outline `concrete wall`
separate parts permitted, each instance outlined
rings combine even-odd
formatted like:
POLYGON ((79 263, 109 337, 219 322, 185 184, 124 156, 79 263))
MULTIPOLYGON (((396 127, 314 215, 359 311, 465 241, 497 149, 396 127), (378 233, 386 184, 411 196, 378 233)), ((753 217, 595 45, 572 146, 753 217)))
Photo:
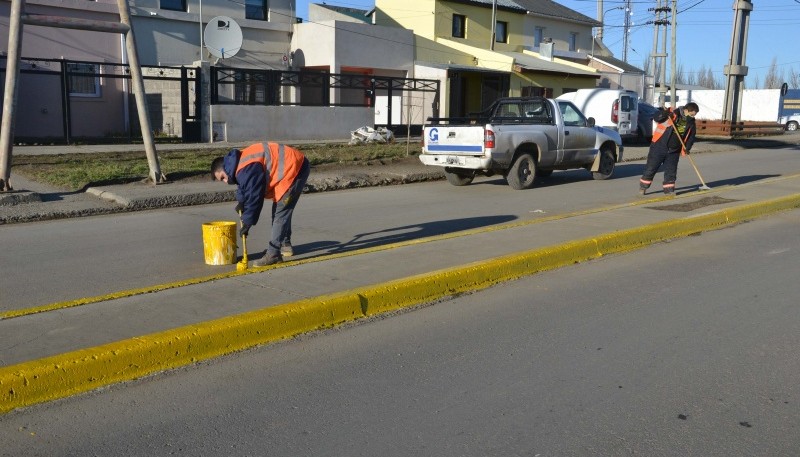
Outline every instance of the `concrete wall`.
POLYGON ((374 121, 374 110, 370 108, 354 107, 250 106, 213 105, 211 117, 215 126, 215 132, 222 132, 217 135, 216 141, 241 142, 269 140, 273 141, 302 140, 349 140, 351 131, 363 126, 372 126, 374 121))
MULTIPOLYGON (((244 68, 287 69, 290 50, 289 37, 294 21, 294 0, 269 0, 269 21, 245 19, 245 3, 223 0, 187 0, 187 12, 164 10, 160 9, 160 0, 133 0, 131 4, 131 18, 136 38, 140 61, 144 65, 186 65, 201 58, 201 32, 212 18, 219 16, 229 16, 241 27, 243 37, 242 46, 236 55, 225 60, 229 65, 244 68), (202 2, 202 28, 199 12, 202 2)), ((211 56, 204 47, 201 59, 215 61, 217 57, 211 56)))
MULTIPOLYGON (((742 96, 740 121, 753 121, 776 122, 778 118, 781 105, 780 89, 746 89, 742 96)), ((682 106, 690 102, 696 102, 700 109, 696 119, 721 120, 722 118, 725 96, 725 90, 679 90, 675 92, 678 99, 676 105, 682 106)))

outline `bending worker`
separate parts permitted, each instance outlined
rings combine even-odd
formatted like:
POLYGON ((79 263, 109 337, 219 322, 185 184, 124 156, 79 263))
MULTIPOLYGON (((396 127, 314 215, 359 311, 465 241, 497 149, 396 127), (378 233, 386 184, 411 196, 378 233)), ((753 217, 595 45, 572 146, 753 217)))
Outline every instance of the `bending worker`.
POLYGON ((664 167, 662 188, 665 195, 670 196, 674 195, 678 164, 680 156, 689 154, 695 140, 696 128, 694 116, 700 111, 696 103, 691 102, 674 111, 659 109, 653 119, 657 124, 654 130, 651 144, 649 149, 646 166, 640 181, 639 193, 644 196, 646 191, 651 185, 654 177, 660 166, 664 167))
POLYGON ((265 199, 272 200, 271 216, 272 220, 270 241, 263 257, 254 262, 254 266, 264 266, 282 262, 284 257, 294 255, 291 242, 292 230, 291 226, 293 212, 309 176, 310 168, 309 160, 298 150, 284 144, 271 143, 256 143, 241 150, 233 149, 224 156, 213 160, 211 170, 215 180, 238 185, 236 193, 237 204, 236 209, 241 214, 242 224, 240 236, 248 236, 250 228, 258 223, 265 199))

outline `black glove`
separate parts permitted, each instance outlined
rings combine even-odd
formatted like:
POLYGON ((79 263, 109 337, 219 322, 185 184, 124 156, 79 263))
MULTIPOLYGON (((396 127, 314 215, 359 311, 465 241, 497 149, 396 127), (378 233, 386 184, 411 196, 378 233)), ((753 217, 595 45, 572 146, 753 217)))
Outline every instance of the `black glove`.
POLYGON ((250 224, 243 224, 239 231, 240 238, 241 237, 247 237, 249 233, 249 228, 250 230, 251 226, 250 224))
POLYGON ((237 204, 235 208, 235 212, 238 214, 240 214, 243 212, 244 206, 242 202, 237 202, 237 204))

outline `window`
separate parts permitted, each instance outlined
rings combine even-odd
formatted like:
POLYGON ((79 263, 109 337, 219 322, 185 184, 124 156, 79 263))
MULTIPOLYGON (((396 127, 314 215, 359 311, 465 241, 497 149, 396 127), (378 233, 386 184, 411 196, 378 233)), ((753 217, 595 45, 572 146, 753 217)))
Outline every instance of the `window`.
POLYGON ((578 34, 574 32, 570 32, 569 43, 569 51, 577 51, 577 48, 578 34))
POLYGON ((160 0, 160 9, 167 10, 179 11, 183 11, 183 12, 187 11, 187 7, 186 0, 160 0))
POLYGON ((503 21, 496 21, 495 37, 495 41, 499 43, 507 43, 508 41, 507 29, 508 23, 503 21))
POLYGON ((267 0, 245 0, 245 18, 250 19, 265 21, 269 20, 268 19, 268 9, 267 0))
POLYGON ((99 65, 88 63, 67 63, 69 92, 70 96, 81 97, 101 97, 100 86, 100 77, 91 75, 100 75, 100 70, 99 65), (71 74, 73 73, 82 73, 80 74, 71 74))
POLYGON ((452 37, 460 38, 464 38, 465 36, 466 20, 466 16, 462 15, 454 14, 452 24, 452 37))
POLYGON ((586 119, 580 111, 570 102, 558 101, 559 106, 565 126, 575 126, 582 127, 586 126, 586 119))
POLYGON ((534 32, 534 47, 539 47, 544 37, 544 28, 542 27, 535 27, 534 32))

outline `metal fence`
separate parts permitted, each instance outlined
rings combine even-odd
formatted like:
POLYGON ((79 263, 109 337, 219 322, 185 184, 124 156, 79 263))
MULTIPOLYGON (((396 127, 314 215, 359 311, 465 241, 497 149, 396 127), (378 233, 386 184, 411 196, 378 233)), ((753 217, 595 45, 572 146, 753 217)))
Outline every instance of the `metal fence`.
MULTIPOLYGON (((78 142, 96 143, 135 142, 142 139, 137 110, 130 84, 131 75, 128 65, 104 62, 22 57, 20 63, 20 74, 15 121, 14 141, 18 144, 39 143, 70 144, 78 142)), ((157 141, 175 141, 194 142, 200 139, 201 102, 200 91, 201 78, 199 69, 191 67, 141 66, 152 129, 157 141)), ((4 85, 6 68, 6 56, 0 58, 0 84, 4 85)))

